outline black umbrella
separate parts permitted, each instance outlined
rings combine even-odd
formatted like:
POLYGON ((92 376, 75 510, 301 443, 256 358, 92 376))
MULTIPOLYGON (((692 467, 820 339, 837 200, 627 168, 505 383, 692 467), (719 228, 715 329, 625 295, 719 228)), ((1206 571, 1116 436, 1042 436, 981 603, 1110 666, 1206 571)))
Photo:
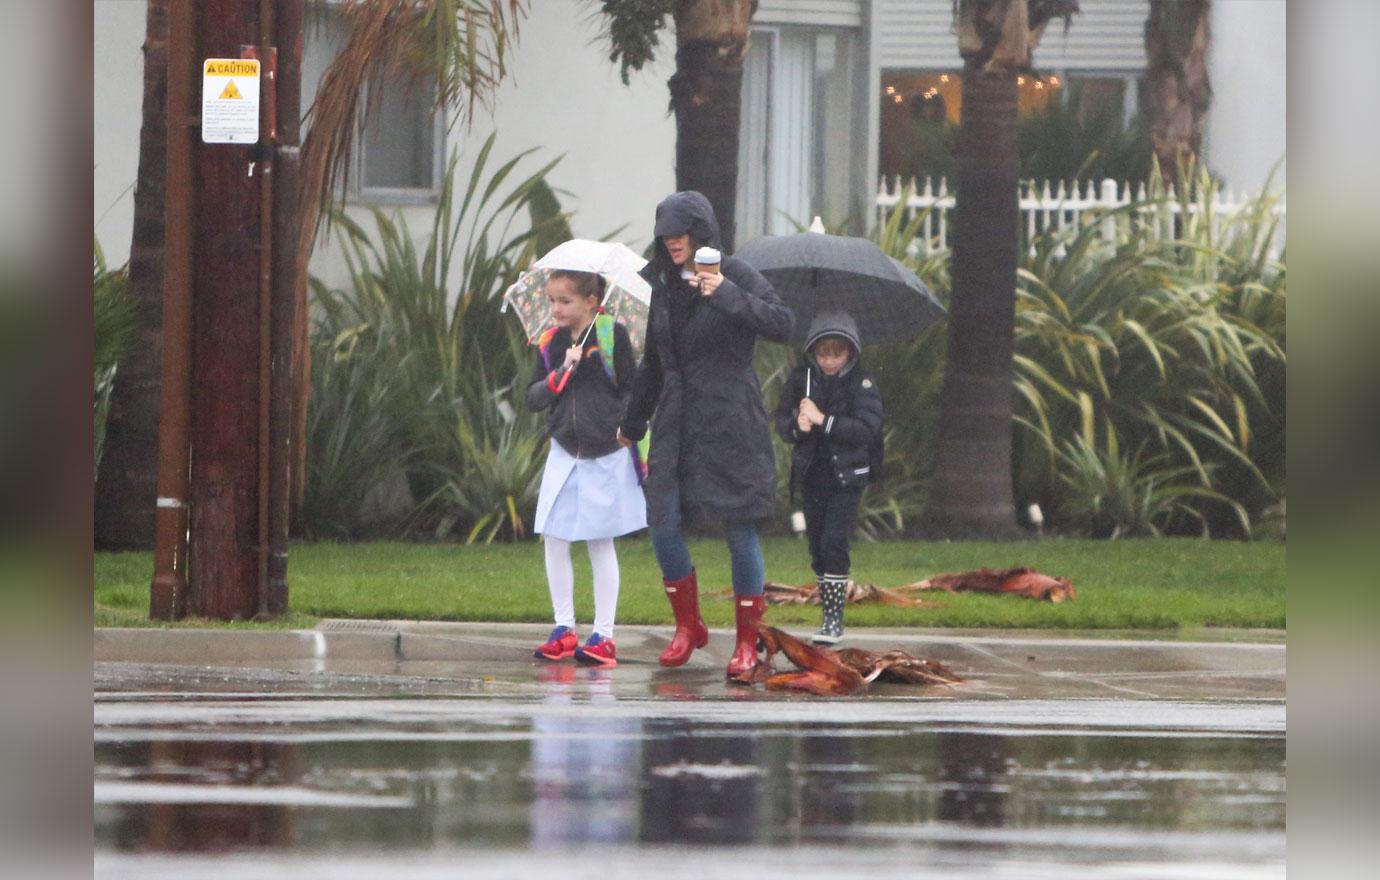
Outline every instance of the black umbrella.
POLYGON ((825 311, 845 311, 857 321, 864 344, 906 341, 946 314, 943 307, 916 274, 866 239, 811 232, 758 238, 738 250, 735 255, 762 273, 796 315, 796 335, 801 338, 817 313, 825 311))

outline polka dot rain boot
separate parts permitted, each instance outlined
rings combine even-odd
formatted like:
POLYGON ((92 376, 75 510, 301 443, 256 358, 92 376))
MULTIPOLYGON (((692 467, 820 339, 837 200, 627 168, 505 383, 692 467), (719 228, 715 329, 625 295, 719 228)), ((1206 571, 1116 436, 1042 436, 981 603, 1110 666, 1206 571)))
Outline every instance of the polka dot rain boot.
POLYGON ((820 631, 811 637, 812 643, 822 645, 835 645, 841 640, 843 633, 843 617, 846 591, 848 582, 848 575, 836 575, 826 574, 820 576, 817 580, 822 612, 822 625, 820 631))

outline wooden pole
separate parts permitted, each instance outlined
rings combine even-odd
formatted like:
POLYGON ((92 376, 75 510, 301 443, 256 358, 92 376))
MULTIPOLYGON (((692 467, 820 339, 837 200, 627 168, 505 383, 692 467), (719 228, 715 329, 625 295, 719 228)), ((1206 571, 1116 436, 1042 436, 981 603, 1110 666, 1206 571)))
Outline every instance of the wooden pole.
MULTIPOLYGON (((246 619, 259 612, 261 530, 259 502, 260 343, 259 300, 262 255, 260 178, 264 156, 260 145, 197 143, 194 161, 197 198, 192 226, 195 239, 194 298, 192 313, 192 362, 189 613, 221 619, 246 619)), ((202 0, 196 25, 198 58, 237 58, 259 39, 259 0, 202 0)))
POLYGON ((301 52, 302 48, 303 0, 278 0, 275 24, 277 52, 277 120, 278 142, 274 151, 272 279, 271 383, 268 529, 269 537, 268 576, 265 601, 266 613, 276 616, 285 613, 288 607, 287 567, 292 465, 292 435, 294 399, 293 348, 296 307, 295 289, 300 181, 301 52))
POLYGON ((192 269, 193 257, 191 223, 194 208, 192 158, 197 129, 193 112, 196 80, 195 11, 190 0, 175 0, 169 6, 169 47, 166 122, 165 244, 164 250, 161 388, 157 502, 155 509, 155 570, 151 588, 150 616, 155 619, 180 619, 186 612, 188 546, 187 541, 188 431, 190 402, 192 269))

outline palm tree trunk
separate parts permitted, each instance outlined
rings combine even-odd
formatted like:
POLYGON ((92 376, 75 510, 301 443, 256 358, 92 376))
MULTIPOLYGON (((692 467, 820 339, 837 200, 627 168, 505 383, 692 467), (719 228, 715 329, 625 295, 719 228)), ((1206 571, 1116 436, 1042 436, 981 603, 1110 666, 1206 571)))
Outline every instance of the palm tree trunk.
POLYGON ((720 226, 720 247, 731 252, 734 243, 738 156, 738 143, 743 63, 748 47, 749 26, 754 4, 751 0, 678 0, 674 15, 677 33, 676 72, 670 79, 671 105, 677 123, 676 180, 677 190, 697 190, 708 197, 720 226))
POLYGON ((1015 279, 1017 263, 1018 198, 1017 89, 1013 72, 985 70, 970 60, 963 77, 953 262, 953 294, 948 325, 948 359, 941 393, 939 437, 924 526, 927 533, 937 537, 972 538, 1007 538, 1016 534, 1011 470, 1012 378, 1015 279))
POLYGON ((1197 156, 1200 150, 1205 120, 1212 94, 1208 76, 1207 57, 1210 44, 1210 0, 1152 0, 1145 26, 1148 91, 1147 109, 1150 117, 1153 150, 1165 175, 1173 175, 1180 162, 1197 156))
POLYGON ((128 290, 137 307, 140 330, 136 341, 121 361, 114 385, 102 463, 95 488, 94 511, 95 545, 103 549, 151 549, 157 481, 162 312, 164 179, 165 171, 169 0, 148 0, 144 52, 142 123, 136 181, 128 290))

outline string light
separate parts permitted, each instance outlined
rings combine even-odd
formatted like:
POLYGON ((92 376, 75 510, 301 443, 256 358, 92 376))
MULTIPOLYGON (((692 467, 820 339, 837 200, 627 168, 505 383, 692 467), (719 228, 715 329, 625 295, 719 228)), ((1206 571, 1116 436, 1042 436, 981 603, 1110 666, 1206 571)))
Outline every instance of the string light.
POLYGON ((890 95, 894 95, 896 91, 895 87, 891 85, 885 87, 886 94, 890 95))
POLYGON ((1041 91, 1044 87, 1044 81, 1036 80, 1034 84, 1034 88, 1041 91))
POLYGON ((1050 84, 1055 87, 1058 87, 1060 84, 1060 80, 1058 76, 1051 76, 1049 79, 1050 84))
POLYGON ((1018 86, 1025 85, 1025 76, 1017 76, 1017 82, 1018 86))
POLYGON ((940 83, 947 83, 951 80, 948 74, 941 74, 940 79, 940 83))
POLYGON ((897 95, 893 95, 893 99, 894 103, 899 104, 903 102, 903 97, 898 94, 897 95))

